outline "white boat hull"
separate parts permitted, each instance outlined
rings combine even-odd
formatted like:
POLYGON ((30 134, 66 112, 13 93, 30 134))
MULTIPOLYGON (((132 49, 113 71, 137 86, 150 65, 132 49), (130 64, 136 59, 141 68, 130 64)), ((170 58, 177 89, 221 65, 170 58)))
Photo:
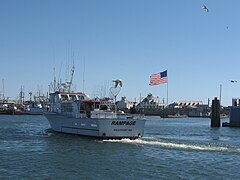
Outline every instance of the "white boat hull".
POLYGON ((68 117, 56 114, 57 113, 44 113, 45 117, 47 118, 49 122, 51 127, 54 131, 66 133, 77 134, 86 136, 90 136, 109 139, 110 138, 116 139, 127 138, 135 139, 143 136, 145 123, 145 119, 120 119, 98 118, 78 118, 68 117))

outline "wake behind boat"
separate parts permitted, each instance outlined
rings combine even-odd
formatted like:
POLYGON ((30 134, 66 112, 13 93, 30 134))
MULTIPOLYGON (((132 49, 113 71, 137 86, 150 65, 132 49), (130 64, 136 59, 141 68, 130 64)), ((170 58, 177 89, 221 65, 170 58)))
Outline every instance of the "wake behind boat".
MULTIPOLYGON (((145 118, 140 115, 118 115, 116 110, 116 106, 112 99, 108 98, 102 99, 97 98, 95 99, 90 99, 86 94, 79 92, 70 92, 70 88, 68 87, 55 92, 50 94, 50 102, 49 111, 44 112, 45 117, 47 118, 49 122, 51 127, 54 131, 66 133, 76 134, 101 138, 108 139, 119 139, 126 138, 135 139, 143 136, 145 123, 145 118)), ((115 82, 115 87, 111 88, 110 91, 115 98, 116 103, 116 97, 120 90, 116 90, 119 89, 119 82, 115 82)), ((69 87, 72 83, 68 83, 69 87)))

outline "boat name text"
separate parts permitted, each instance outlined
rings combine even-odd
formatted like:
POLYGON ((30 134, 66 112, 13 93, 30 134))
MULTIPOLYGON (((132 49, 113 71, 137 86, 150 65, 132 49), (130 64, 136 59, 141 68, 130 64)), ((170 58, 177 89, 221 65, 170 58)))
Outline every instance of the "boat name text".
POLYGON ((136 123, 136 121, 112 121, 111 125, 133 125, 133 127, 136 123))

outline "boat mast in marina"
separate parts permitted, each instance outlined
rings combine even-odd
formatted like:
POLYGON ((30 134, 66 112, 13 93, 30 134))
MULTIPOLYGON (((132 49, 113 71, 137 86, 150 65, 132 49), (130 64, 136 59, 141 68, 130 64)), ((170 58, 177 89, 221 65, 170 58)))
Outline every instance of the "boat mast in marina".
POLYGON ((20 104, 24 104, 24 94, 23 87, 21 87, 21 90, 19 96, 20 104))
POLYGON ((85 56, 82 58, 84 58, 83 61, 83 92, 84 94, 85 82, 85 56))
POLYGON ((2 97, 3 103, 5 99, 4 90, 4 79, 2 79, 3 91, 2 97))
POLYGON ((75 69, 74 64, 74 60, 73 62, 73 66, 71 70, 71 79, 70 79, 68 92, 70 92, 72 83, 73 81, 74 69, 75 69))

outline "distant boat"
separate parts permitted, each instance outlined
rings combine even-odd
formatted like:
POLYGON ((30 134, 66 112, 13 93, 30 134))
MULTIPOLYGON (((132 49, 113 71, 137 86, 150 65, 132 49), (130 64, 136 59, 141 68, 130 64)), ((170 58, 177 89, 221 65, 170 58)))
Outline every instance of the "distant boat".
POLYGON ((26 106, 26 111, 25 113, 29 115, 43 115, 43 108, 41 103, 39 102, 34 102, 30 103, 30 104, 26 106))
POLYGON ((3 104, 3 107, 0 107, 0 115, 13 115, 14 113, 14 109, 12 108, 4 107, 5 104, 3 104))
POLYGON ((160 117, 163 118, 186 118, 189 116, 185 115, 178 115, 180 114, 175 115, 161 114, 160 117))
POLYGON ((12 103, 1 103, 0 106, 0 115, 23 115, 25 112, 23 110, 19 109, 12 103))

